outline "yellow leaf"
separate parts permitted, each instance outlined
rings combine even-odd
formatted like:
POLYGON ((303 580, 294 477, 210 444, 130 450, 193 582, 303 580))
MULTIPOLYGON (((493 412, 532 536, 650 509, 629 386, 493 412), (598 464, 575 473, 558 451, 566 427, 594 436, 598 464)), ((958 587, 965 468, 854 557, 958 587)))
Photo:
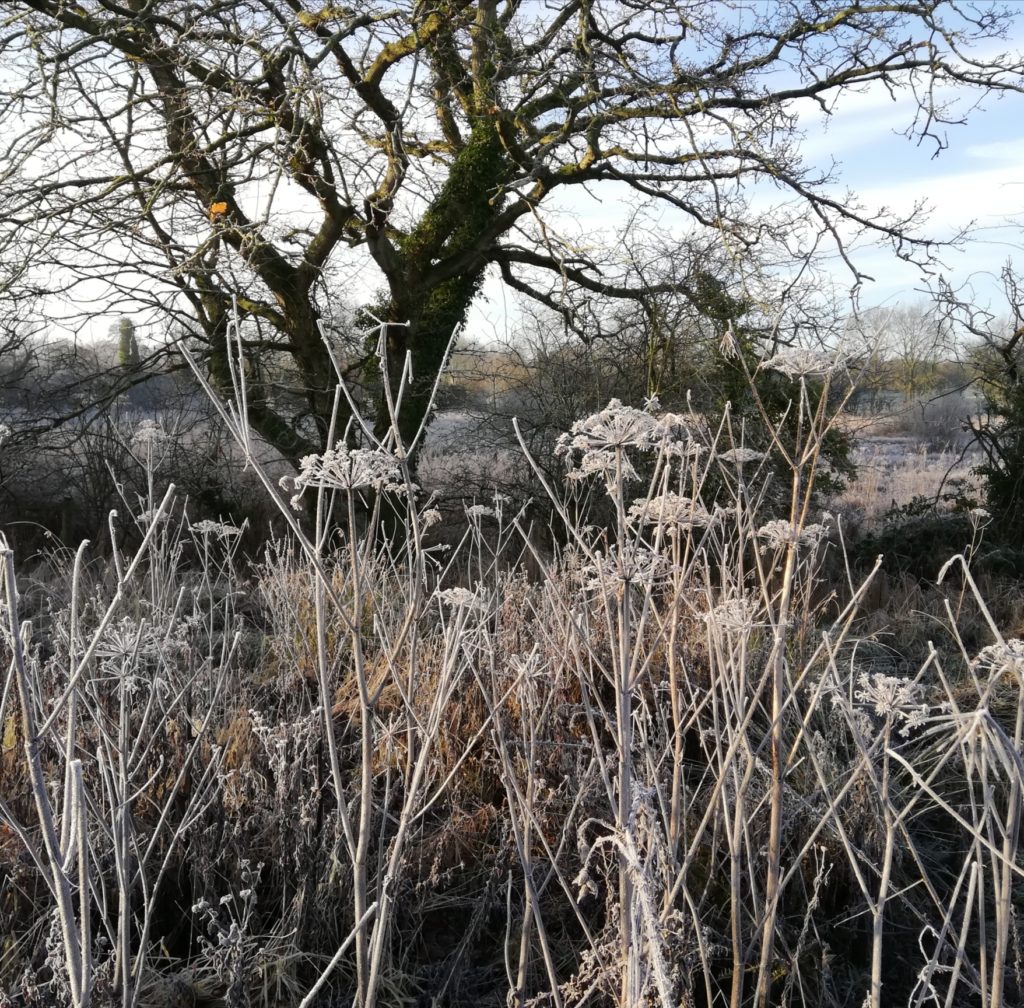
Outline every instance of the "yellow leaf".
POLYGON ((2 751, 6 752, 14 749, 17 744, 17 739, 16 722, 15 717, 12 715, 5 719, 2 742, 2 751))

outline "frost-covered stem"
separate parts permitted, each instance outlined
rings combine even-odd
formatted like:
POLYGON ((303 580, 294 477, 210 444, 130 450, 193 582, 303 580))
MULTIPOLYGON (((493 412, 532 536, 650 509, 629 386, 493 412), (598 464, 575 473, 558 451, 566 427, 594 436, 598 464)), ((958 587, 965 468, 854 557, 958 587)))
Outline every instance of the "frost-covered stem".
POLYGON ((73 792, 73 826, 77 851, 78 871, 80 946, 82 950, 82 1003, 87 1004, 90 999, 92 983, 91 968, 91 933, 88 811, 84 782, 82 761, 77 759, 72 762, 71 777, 73 792))
POLYGON ((317 980, 299 1004, 299 1008, 310 1008, 315 1002, 320 991, 330 975, 341 961, 349 946, 355 939, 358 934, 364 932, 367 925, 377 910, 377 903, 373 903, 365 912, 362 917, 357 919, 351 931, 322 972, 317 980))
MULTIPOLYGON (((506 757, 504 779, 508 799, 512 829, 524 878, 524 905, 520 933, 520 943, 514 1002, 515 1008, 522 1008, 527 1002, 527 985, 530 962, 530 934, 533 922, 534 906, 532 879, 532 821, 529 815, 524 816, 522 825, 518 822, 512 792, 513 768, 506 757)), ((527 765, 525 801, 528 808, 533 808, 535 785, 535 777, 531 753, 527 765)))
POLYGON ((170 505, 177 490, 172 482, 169 486, 156 512, 156 520, 152 522, 128 568, 124 569, 118 563, 118 584, 112 599, 96 627, 91 641, 76 665, 70 664, 71 672, 68 685, 58 700, 52 705, 49 713, 39 729, 39 738, 49 731, 66 704, 80 687, 80 680, 85 673, 108 627, 124 598, 127 583, 132 578, 148 552, 159 519, 170 505))
POLYGON ((1001 864, 993 871, 994 879, 998 878, 995 897, 996 925, 996 944, 993 966, 991 1008, 1000 1008, 1004 1002, 1005 968, 1014 913, 1012 902, 1013 876, 1012 866, 1017 863, 1021 822, 1022 789, 1021 744, 1024 731, 1024 687, 1018 682, 1018 701, 1012 747, 1008 747, 1009 764, 1012 768, 1006 821, 1003 831, 1002 856, 1001 864))
MULTIPOLYGON (((56 900, 65 953, 73 1008, 88 1008, 90 992, 88 950, 82 948, 80 931, 76 919, 70 881, 65 870, 52 805, 47 791, 40 753, 40 737, 26 664, 22 636, 23 628, 18 625, 18 597, 13 553, 0 537, 0 551, 4 564, 4 573, 14 672, 21 710, 24 745, 30 782, 50 871, 52 892, 56 900)), ((81 894, 83 912, 88 913, 89 894, 87 890, 81 894)))
MULTIPOLYGON (((782 834, 784 805, 784 779, 786 770, 784 748, 783 716, 787 698, 788 681, 785 655, 791 598, 796 575, 798 545, 794 538, 787 547, 772 650, 768 663, 771 677, 771 713, 772 719, 770 739, 771 765, 771 779, 769 795, 770 811, 761 953, 757 981, 757 1003, 760 1008, 768 1008, 771 989, 771 967, 775 944, 775 932, 780 895, 782 834)), ((790 524, 796 530, 800 515, 801 471, 796 468, 793 473, 790 524)))
MULTIPOLYGON (((71 818, 69 805, 73 791, 71 776, 71 769, 74 758, 78 724, 78 694, 76 690, 70 697, 68 705, 68 716, 64 747, 65 779, 64 812, 61 823, 61 849, 67 852, 71 843, 71 818)), ((68 664, 73 667, 78 645, 78 629, 81 570, 84 554, 89 544, 89 540, 83 540, 76 552, 72 574, 69 626, 69 649, 68 664)))
POLYGON ((326 598, 327 575, 318 570, 314 582, 314 608, 315 630, 317 638, 316 663, 319 696, 328 751, 328 757, 338 816, 346 842, 352 854, 355 848, 355 839, 344 798, 345 788, 337 742, 331 711, 332 707, 332 693, 329 679, 326 598))
POLYGON ((748 751, 746 767, 743 776, 739 778, 739 770, 736 759, 729 762, 726 772, 731 774, 735 781, 735 804, 730 839, 730 935, 732 947, 732 971, 729 1008, 742 1008, 743 1001, 746 949, 743 934, 743 907, 742 903, 744 862, 742 852, 746 820, 746 792, 755 767, 754 760, 748 751))
MULTIPOLYGON (((667 646, 669 694, 672 723, 672 745, 673 751, 668 834, 669 846, 674 857, 681 841, 682 826, 684 734, 682 706, 680 700, 681 681, 678 654, 678 633, 682 619, 672 618, 667 646)), ((678 588, 673 597, 673 618, 678 609, 678 588)))
MULTIPOLYGON (((356 920, 363 920, 369 905, 367 861, 372 837, 374 718, 365 663, 360 626, 362 607, 362 574, 358 547, 354 494, 350 491, 348 495, 349 556, 352 598, 352 637, 353 671, 358 692, 360 732, 360 780, 359 813, 353 862, 354 911, 356 920)), ((361 1008, 372 1008, 373 1002, 370 988, 369 931, 364 924, 356 933, 355 942, 357 974, 357 1005, 361 1008)), ((339 793, 339 804, 344 800, 339 793)))
MULTIPOLYGON (((629 584, 624 568, 620 570, 617 604, 617 669, 615 679, 616 723, 615 728, 618 753, 618 790, 616 814, 616 827, 621 837, 633 837, 632 806, 632 690, 631 675, 632 629, 630 621, 629 584)), ((623 969, 620 1004, 625 1008, 639 1003, 639 972, 634 930, 634 885, 625 849, 620 847, 618 859, 619 881, 620 945, 623 969)), ((626 562, 625 553, 628 543, 624 496, 623 449, 617 447, 614 492, 619 550, 618 562, 621 568, 626 562)))
MULTIPOLYGON (((534 846, 537 842, 547 850, 552 868, 557 860, 548 847, 536 817, 536 779, 537 751, 536 726, 544 714, 534 703, 525 704, 521 721, 523 737, 525 776, 525 792, 517 784, 517 768, 511 756, 501 719, 495 715, 503 700, 512 694, 514 686, 503 697, 491 696, 485 690, 485 700, 495 724, 493 735, 502 771, 512 836, 523 873, 524 906, 520 929, 519 959, 516 977, 513 979, 506 947, 506 970, 512 992, 511 1004, 516 1008, 523 1008, 527 1003, 527 988, 530 969, 531 932, 535 932, 547 973, 549 988, 547 994, 554 1008, 564 1008, 553 950, 540 911, 540 899, 534 879, 534 846)), ((511 928, 511 909, 509 909, 507 928, 511 928)), ((565 891, 569 892, 565 880, 561 880, 565 891)), ((512 879, 509 875, 510 894, 512 879)))
POLYGON ((1002 853, 1001 863, 993 866, 993 879, 995 891, 995 940, 989 1008, 1001 1008, 1004 1003, 1005 974, 1013 916, 1012 896, 1013 878, 1013 867, 1016 863, 1020 828, 1021 782, 1018 774, 1014 774, 1011 780, 1006 822, 1003 830, 1002 853))
POLYGON ((871 906, 872 920, 872 939, 870 1008, 882 1008, 881 994, 882 982, 882 957, 884 933, 884 914, 890 883, 896 831, 890 806, 891 767, 889 753, 889 744, 891 732, 891 715, 886 720, 883 741, 879 800, 885 823, 885 842, 879 883, 878 896, 871 906))

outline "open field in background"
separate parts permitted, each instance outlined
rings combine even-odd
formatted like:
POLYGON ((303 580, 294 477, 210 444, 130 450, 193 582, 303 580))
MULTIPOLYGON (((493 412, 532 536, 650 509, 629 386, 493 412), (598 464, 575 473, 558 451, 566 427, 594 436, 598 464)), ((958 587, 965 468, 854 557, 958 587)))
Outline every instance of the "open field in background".
POLYGON ((983 458, 963 428, 964 418, 977 408, 976 400, 959 392, 919 404, 909 404, 886 412, 864 415, 844 415, 838 418, 839 425, 855 440, 852 457, 858 472, 834 503, 845 512, 851 529, 875 526, 887 511, 907 505, 917 498, 937 499, 951 481, 963 481, 968 487, 979 488, 981 484, 971 471, 983 458))
MULTIPOLYGON (((963 433, 948 420, 941 421, 945 426, 908 433, 899 431, 908 424, 906 412, 868 417, 851 417, 842 424, 856 438, 852 458, 858 472, 833 503, 834 509, 843 513, 848 528, 856 532, 876 525, 890 509, 905 506, 916 498, 936 498, 951 481, 961 481, 977 489, 981 486, 971 471, 983 458, 966 443, 963 433)), ((430 430, 418 473, 425 489, 442 497, 464 496, 486 502, 496 489, 507 493, 511 488, 536 491, 540 488, 530 484, 531 471, 514 439, 510 420, 502 426, 487 416, 455 411, 441 415, 430 430)))
POLYGON ((835 502, 846 513, 849 521, 870 524, 878 521, 889 509, 905 505, 920 497, 938 497, 943 486, 951 480, 962 480, 978 485, 970 470, 981 462, 980 453, 961 449, 932 450, 927 442, 913 435, 862 434, 859 438, 852 457, 858 472, 835 502))

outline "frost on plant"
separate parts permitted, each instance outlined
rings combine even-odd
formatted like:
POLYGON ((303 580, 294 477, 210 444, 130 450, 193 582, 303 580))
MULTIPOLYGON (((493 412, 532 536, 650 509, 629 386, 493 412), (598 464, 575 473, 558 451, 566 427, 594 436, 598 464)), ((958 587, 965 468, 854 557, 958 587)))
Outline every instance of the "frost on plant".
POLYGON ((796 348, 786 348, 767 358, 762 363, 763 368, 773 370, 792 378, 825 377, 843 368, 846 362, 846 356, 838 352, 820 351, 796 348))
POLYGON ((728 462, 738 464, 750 463, 759 461, 765 458, 765 453, 749 448, 740 446, 733 448, 721 453, 717 456, 720 461, 728 462))
POLYGON ((131 439, 132 448, 144 451, 154 449, 168 438, 166 431, 157 421, 150 419, 142 421, 136 428, 131 439))
POLYGON ((617 399, 612 399, 606 408, 573 424, 569 433, 561 436, 557 442, 556 455, 568 455, 575 451, 586 453, 595 449, 612 451, 627 448, 650 449, 657 441, 657 422, 649 413, 625 406, 617 399))
POLYGON ((284 477, 281 482, 282 488, 290 485, 295 492, 291 502, 293 508, 299 508, 303 492, 308 488, 336 490, 356 490, 370 488, 381 490, 396 490, 401 484, 401 471, 398 461, 391 454, 379 449, 349 449, 339 442, 333 449, 329 449, 321 455, 307 455, 300 460, 300 473, 294 477, 284 477))
POLYGON ((448 588, 437 592, 436 597, 438 601, 455 609, 464 609, 483 608, 483 602, 476 593, 461 587, 448 588))
POLYGON ((95 650, 96 657, 107 663, 138 662, 154 656, 159 652, 159 643, 153 629, 144 622, 137 622, 127 615, 107 629, 95 650))
POLYGON ((588 592, 602 594, 615 592, 623 586, 650 587, 664 581, 670 575, 671 567, 665 557, 658 552, 641 548, 621 551, 613 546, 607 555, 597 551, 594 562, 583 566, 581 576, 585 579, 583 587, 588 592))
POLYGON ((738 597, 720 602, 705 614, 704 620, 710 628, 736 632, 747 632, 757 625, 757 614, 758 606, 749 599, 744 597, 738 597))
POLYGON ((814 549, 828 536, 828 526, 824 524, 810 524, 801 528, 784 519, 775 519, 762 526, 754 533, 762 542, 761 550, 788 548, 790 544, 814 549))
POLYGON ((139 513, 135 518, 138 523, 143 526, 147 526, 151 524, 167 521, 170 516, 168 512, 155 508, 147 508, 139 513))
POLYGON ((568 479, 578 482, 596 474, 603 479, 611 492, 621 489, 622 482, 638 479, 637 471, 625 450, 660 451, 669 459, 690 460, 697 458, 704 449, 695 436, 700 425, 696 416, 669 412, 656 417, 651 411, 659 408, 657 397, 646 399, 644 411, 626 406, 617 399, 612 399, 606 408, 574 424, 568 433, 561 435, 556 444, 555 455, 563 458, 568 468, 568 479))
POLYGON ((715 518, 700 501, 670 491, 649 499, 639 499, 633 503, 628 512, 630 518, 645 524, 663 524, 671 530, 679 529, 683 530, 699 527, 706 527, 714 523, 715 518))
POLYGON ((657 417, 654 426, 654 433, 657 440, 665 443, 666 447, 675 446, 672 451, 678 454, 684 447, 687 453, 695 455, 702 451, 702 446, 694 439, 703 431, 697 416, 674 412, 665 412, 657 417))
POLYGON ((211 537, 221 539, 228 539, 241 535, 241 529, 235 526, 210 520, 201 520, 190 525, 191 531, 195 534, 204 537, 211 537))
POLYGON ((629 458, 612 451, 603 449, 592 449, 584 452, 577 466, 570 468, 568 478, 574 481, 583 480, 593 475, 599 475, 611 486, 629 480, 636 480, 639 476, 629 458))
POLYGON ((698 458, 705 450, 703 445, 691 437, 681 438, 671 438, 666 436, 661 448, 665 456, 671 459, 682 460, 692 460, 698 458))
POLYGON ((988 646, 982 649, 971 663, 974 670, 1001 676, 1006 675, 1024 679, 1024 639, 1010 638, 1004 642, 988 646))
POLYGON ((871 712, 885 720, 902 722, 901 734, 906 735, 913 729, 924 724, 930 713, 930 707, 922 700, 923 692, 921 686, 911 680, 883 674, 862 673, 857 678, 858 688, 854 694, 856 699, 867 705, 871 712))

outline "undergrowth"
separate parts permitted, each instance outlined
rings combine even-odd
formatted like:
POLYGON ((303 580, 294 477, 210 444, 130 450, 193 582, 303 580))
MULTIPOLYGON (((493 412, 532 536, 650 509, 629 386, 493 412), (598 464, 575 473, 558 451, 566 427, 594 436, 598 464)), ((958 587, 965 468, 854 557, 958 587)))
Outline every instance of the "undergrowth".
MULTIPOLYGON (((727 422, 613 404, 574 426, 561 443, 569 489, 546 484, 568 545, 546 556, 502 498, 467 509, 468 528, 455 549, 441 548, 431 502, 419 502, 401 440, 352 449, 353 430, 329 454, 307 459, 285 493, 264 481, 293 528, 252 570, 238 562, 236 528, 182 518, 173 493, 140 501, 142 544, 101 571, 79 553, 53 559, 61 580, 47 610, 22 623, 15 556, 6 549, 0 822, 0 1004, 98 1006, 508 1005, 567 1008, 658 1006, 1003 1006, 1024 999, 1019 941, 1024 642, 1001 634, 963 554, 945 566, 944 645, 898 675, 873 666, 859 613, 872 585, 842 564, 842 524, 814 512, 817 459, 833 421, 807 387, 828 365, 806 355, 775 365, 794 382, 790 437, 754 451, 727 422), (822 583, 828 555, 840 558, 837 589, 822 583), (984 628, 985 643, 960 636, 966 616, 984 628), (592 503, 609 521, 588 525, 592 503)), ((222 407, 241 446, 248 444, 236 412, 222 407)))

